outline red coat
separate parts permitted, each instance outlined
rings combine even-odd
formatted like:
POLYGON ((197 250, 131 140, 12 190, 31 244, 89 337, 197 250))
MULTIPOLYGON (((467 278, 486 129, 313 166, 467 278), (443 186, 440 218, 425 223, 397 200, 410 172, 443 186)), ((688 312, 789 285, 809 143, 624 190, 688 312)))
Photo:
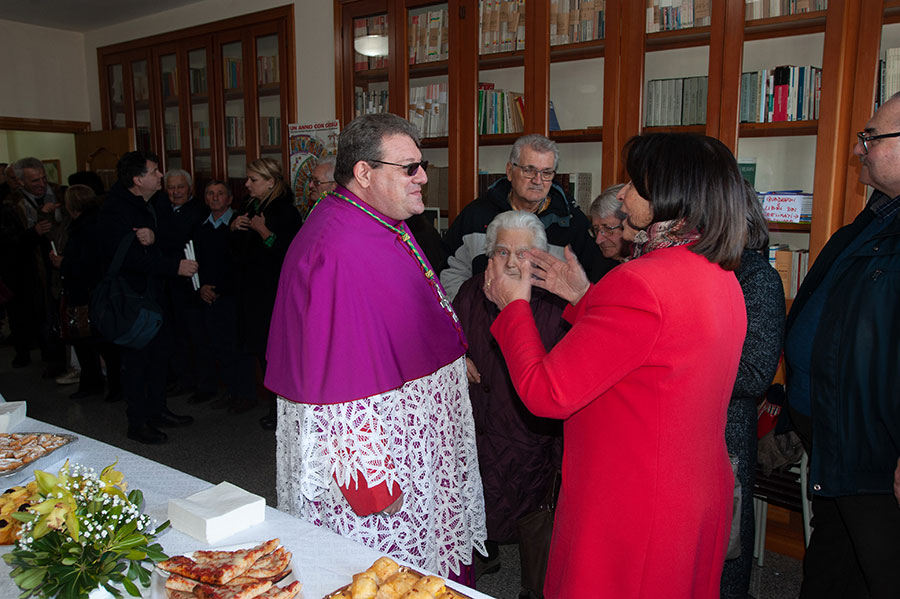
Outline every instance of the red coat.
POLYGON ((502 349, 518 393, 528 408, 538 416, 565 419, 562 491, 558 505, 545 592, 545 597, 676 598, 717 598, 731 518, 733 479, 724 441, 726 413, 747 326, 743 295, 735 276, 683 246, 657 250, 615 268, 589 290, 576 307, 569 306, 563 316, 575 326, 550 353, 546 353, 532 321, 529 304, 518 300, 503 310, 491 328, 502 349))

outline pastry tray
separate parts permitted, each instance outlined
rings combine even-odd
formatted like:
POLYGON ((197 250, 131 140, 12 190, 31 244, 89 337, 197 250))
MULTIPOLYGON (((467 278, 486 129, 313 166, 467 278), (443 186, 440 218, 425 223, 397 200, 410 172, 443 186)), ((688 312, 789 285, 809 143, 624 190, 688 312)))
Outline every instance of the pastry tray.
POLYGON ((54 449, 49 451, 38 458, 11 470, 0 473, 0 480, 7 479, 20 475, 27 470, 39 466, 46 466, 67 457, 72 443, 78 438, 76 435, 43 431, 23 431, 25 432, 3 433, 5 435, 17 434, 18 435, 28 435, 33 434, 37 435, 46 434, 51 434, 66 440, 64 444, 54 449))
MULTIPOLYGON (((331 599, 340 593, 349 590, 353 583, 349 583, 325 595, 322 599, 331 599)), ((448 586, 459 599, 472 599, 471 597, 448 585, 448 586)), ((408 571, 420 577, 425 576, 425 575, 415 569, 404 566, 400 566, 400 571, 408 571)), ((446 578, 444 577, 445 582, 446 584, 446 578)))

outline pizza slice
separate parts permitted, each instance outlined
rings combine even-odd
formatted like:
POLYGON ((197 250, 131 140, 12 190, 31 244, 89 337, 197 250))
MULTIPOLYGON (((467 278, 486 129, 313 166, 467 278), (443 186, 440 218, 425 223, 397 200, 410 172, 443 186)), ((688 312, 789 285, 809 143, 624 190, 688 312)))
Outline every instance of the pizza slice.
POLYGON ((177 590, 166 588, 166 599, 196 599, 195 595, 191 592, 177 590))
POLYGON ((161 568, 169 572, 181 575, 204 583, 222 585, 243 574, 261 557, 275 551, 279 544, 279 539, 273 539, 250 549, 233 551, 196 551, 191 558, 184 556, 175 556, 157 564, 161 568))
POLYGON ((201 584, 194 588, 193 593, 197 599, 253 599, 271 589, 272 583, 267 581, 260 581, 239 585, 215 586, 201 584))
POLYGON ((196 580, 190 579, 172 572, 166 580, 165 584, 165 588, 177 591, 181 591, 191 593, 195 587, 199 584, 196 580))
POLYGON ((260 558, 252 564, 244 575, 255 578, 270 578, 275 576, 282 572, 289 567, 292 554, 282 546, 273 552, 260 558))
POLYGON ((301 585, 298 581, 294 581, 286 587, 276 587, 274 586, 267 591, 257 596, 257 599, 291 599, 298 594, 301 589, 301 585))

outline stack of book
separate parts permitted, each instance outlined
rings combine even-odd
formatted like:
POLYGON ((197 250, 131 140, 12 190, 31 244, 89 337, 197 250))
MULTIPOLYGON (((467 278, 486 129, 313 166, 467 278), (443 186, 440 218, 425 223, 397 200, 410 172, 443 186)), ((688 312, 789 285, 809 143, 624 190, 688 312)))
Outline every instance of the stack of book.
POLYGON ((180 147, 180 137, 177 123, 166 123, 164 126, 164 147, 168 150, 178 150, 180 147))
POLYGON ((366 114, 382 113, 388 111, 388 90, 374 90, 366 92, 364 91, 356 92, 355 97, 355 115, 360 116, 366 114))
POLYGON ((242 87, 242 60, 238 58, 225 57, 223 62, 224 72, 224 87, 227 89, 238 89, 242 87))
POLYGON ((430 10, 414 14, 410 13, 408 21, 408 43, 407 47, 409 64, 419 64, 443 60, 447 60, 449 56, 449 15, 447 6, 434 10, 430 10))
POLYGON ((281 117, 259 117, 259 141, 262 146, 277 146, 281 144, 281 117))
POLYGON ((647 82, 644 113, 644 125, 648 127, 655 126, 671 126, 704 124, 706 120, 708 77, 704 76, 653 80, 647 82))
POLYGON ((524 131, 524 95, 520 93, 494 89, 494 83, 479 83, 478 96, 478 134, 520 133, 524 131))
POLYGON ((163 98, 165 99, 178 97, 177 72, 173 71, 171 72, 161 72, 161 83, 163 98))
POLYGON ((605 33, 606 0, 550 0, 550 46, 604 39, 605 33))
POLYGON ((646 32, 648 33, 706 26, 711 25, 711 8, 712 0, 646 0, 646 32))
POLYGON ((827 9, 827 0, 745 0, 745 20, 775 17, 822 10, 827 9))
POLYGON ((257 59, 257 80, 259 84, 275 83, 279 82, 278 55, 273 55, 271 56, 259 56, 257 59))
POLYGON ((818 119, 821 90, 822 69, 814 66, 800 67, 789 65, 742 74, 740 105, 740 122, 770 122, 812 120, 818 119))
POLYGON ((778 272, 781 278, 784 289, 786 299, 795 298, 800 285, 805 277, 808 270, 809 260, 809 250, 804 249, 792 250, 785 244, 777 244, 769 246, 769 262, 778 272))
POLYGON ((879 65, 876 96, 876 107, 880 106, 894 94, 900 91, 900 48, 891 48, 886 51, 883 58, 879 59, 879 65))
POLYGON ((193 144, 195 149, 206 149, 210 148, 210 134, 208 121, 193 121, 192 126, 192 134, 193 144))
POLYGON ((410 88, 409 98, 409 120, 418 130, 422 138, 447 136, 449 132, 448 109, 448 83, 444 82, 410 88))
POLYGON ((225 145, 232 148, 245 146, 246 142, 245 133, 245 117, 225 116, 225 145))
POLYGON ((479 0, 480 17, 479 26, 479 54, 487 54, 505 52, 524 49, 525 39, 525 0, 479 0))
POLYGON ((205 68, 191 68, 189 69, 191 81, 190 85, 192 94, 207 94, 207 76, 205 68))

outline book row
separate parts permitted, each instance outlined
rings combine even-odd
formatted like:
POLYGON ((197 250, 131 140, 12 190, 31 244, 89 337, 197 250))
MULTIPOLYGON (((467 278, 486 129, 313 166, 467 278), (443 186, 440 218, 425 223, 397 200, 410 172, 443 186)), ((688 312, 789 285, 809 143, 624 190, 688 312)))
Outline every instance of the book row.
POLYGON ((827 9, 827 0, 745 0, 745 19, 749 20, 782 16, 823 10, 827 9))
POLYGON ((711 24, 711 0, 646 0, 646 32, 650 33, 706 26, 711 24))
POLYGON ((821 91, 822 68, 812 66, 800 67, 789 65, 742 74, 740 102, 740 122, 770 122, 812 120, 818 119, 821 91))
POLYGON ((407 47, 409 64, 419 64, 449 59, 449 14, 446 6, 441 9, 427 11, 417 14, 410 14, 408 21, 408 42, 407 47))
POLYGON ((653 80, 647 82, 645 99, 644 120, 645 126, 669 126, 702 124, 706 122, 708 77, 704 76, 653 80))
POLYGON ((792 250, 785 244, 777 244, 769 246, 768 255, 770 264, 779 273, 784 289, 786 299, 793 299, 796 295, 799 288, 808 271, 809 259, 809 251, 805 249, 792 250))
POLYGON ((409 98, 409 120, 417 129, 421 138, 447 136, 449 132, 448 109, 448 83, 444 82, 411 88, 409 98))
POLYGON ((493 84, 479 84, 478 95, 478 134, 520 133, 524 131, 524 95, 520 93, 493 89, 493 84))
MULTIPOLYGON (((388 32, 386 15, 377 15, 373 17, 354 19, 354 39, 371 35, 387 36, 388 32)), ((387 67, 387 56, 368 57, 356 52, 354 54, 354 71, 362 71, 372 69, 379 69, 387 67)))
POLYGON ((372 91, 360 91, 355 93, 355 116, 360 116, 364 114, 368 114, 388 112, 388 90, 374 90, 372 91))

